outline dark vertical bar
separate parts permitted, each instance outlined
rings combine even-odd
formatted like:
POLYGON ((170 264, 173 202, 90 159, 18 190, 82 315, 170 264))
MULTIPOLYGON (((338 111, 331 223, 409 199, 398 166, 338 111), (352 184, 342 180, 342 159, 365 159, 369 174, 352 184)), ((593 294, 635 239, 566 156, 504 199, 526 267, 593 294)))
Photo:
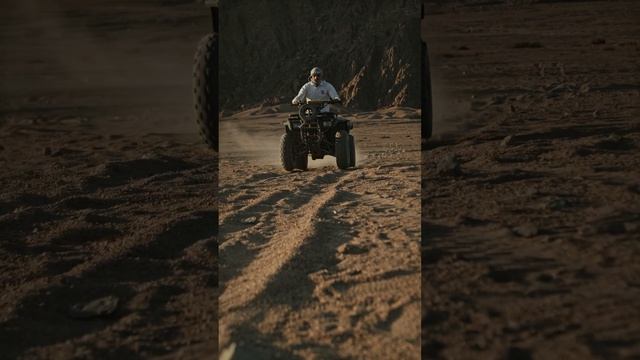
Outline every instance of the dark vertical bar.
POLYGON ((218 33, 219 31, 219 22, 218 11, 218 7, 211 7, 212 22, 213 26, 213 31, 214 33, 218 33))
MULTIPOLYGON (((422 144, 424 145, 426 139, 430 138, 432 134, 432 100, 430 71, 430 67, 428 53, 427 43, 423 40, 421 42, 421 130, 422 144)), ((424 21, 424 2, 421 5, 421 25, 424 21)))
POLYGON ((213 28, 213 33, 216 39, 216 45, 214 50, 213 59, 214 64, 213 68, 214 90, 215 95, 213 99, 214 118, 216 125, 216 138, 218 142, 216 145, 216 149, 219 149, 219 142, 220 144, 219 135, 220 112, 219 101, 220 98, 219 93, 220 89, 219 84, 219 46, 220 42, 219 33, 219 9, 216 5, 215 7, 211 7, 211 12, 213 28))

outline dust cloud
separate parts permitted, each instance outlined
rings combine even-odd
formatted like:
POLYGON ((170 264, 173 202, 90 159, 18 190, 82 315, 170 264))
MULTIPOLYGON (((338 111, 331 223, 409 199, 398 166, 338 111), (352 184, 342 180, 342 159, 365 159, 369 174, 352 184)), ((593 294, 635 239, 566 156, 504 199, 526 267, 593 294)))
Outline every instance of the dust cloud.
POLYGON ((250 154, 250 158, 263 165, 280 165, 280 137, 281 135, 272 131, 266 134, 262 131, 252 130, 250 128, 251 124, 245 124, 241 125, 230 121, 220 121, 220 132, 221 136, 220 143, 220 153, 221 159, 229 158, 233 158, 240 153, 250 154))
POLYGON ((432 96, 433 118, 433 135, 438 136, 460 132, 464 129, 469 120, 467 116, 471 114, 471 103, 469 99, 448 89, 446 83, 444 76, 432 70, 432 96))

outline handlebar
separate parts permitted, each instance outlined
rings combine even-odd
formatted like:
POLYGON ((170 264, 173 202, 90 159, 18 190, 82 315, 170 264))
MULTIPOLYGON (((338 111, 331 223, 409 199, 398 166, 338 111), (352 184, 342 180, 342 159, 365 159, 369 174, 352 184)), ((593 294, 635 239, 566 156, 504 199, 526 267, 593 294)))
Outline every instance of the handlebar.
POLYGON ((331 99, 333 100, 307 100, 306 103, 300 104, 297 105, 301 105, 308 104, 311 105, 319 105, 332 104, 341 103, 341 100, 335 99, 331 99))

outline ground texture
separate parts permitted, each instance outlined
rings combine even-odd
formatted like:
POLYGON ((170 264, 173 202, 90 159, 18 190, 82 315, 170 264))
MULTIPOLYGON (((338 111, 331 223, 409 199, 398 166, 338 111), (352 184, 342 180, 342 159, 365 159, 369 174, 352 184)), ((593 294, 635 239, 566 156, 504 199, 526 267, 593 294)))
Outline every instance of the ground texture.
POLYGON ((558 2, 528 5, 466 6, 462 4, 432 7, 422 31, 430 43, 434 77, 436 133, 423 152, 422 349, 423 358, 466 359, 634 358, 640 356, 640 313, 637 303, 640 281, 640 181, 638 147, 640 143, 640 73, 637 62, 640 51, 638 40, 640 5, 630 2, 558 2))

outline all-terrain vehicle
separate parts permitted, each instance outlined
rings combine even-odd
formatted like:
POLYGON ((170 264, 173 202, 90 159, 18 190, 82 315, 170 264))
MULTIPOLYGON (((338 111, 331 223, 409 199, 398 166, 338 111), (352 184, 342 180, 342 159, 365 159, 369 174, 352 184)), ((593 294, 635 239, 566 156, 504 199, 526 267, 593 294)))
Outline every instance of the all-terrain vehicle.
POLYGON ((335 103, 340 101, 327 100, 315 101, 309 100, 304 104, 299 106, 298 113, 290 114, 285 123, 285 132, 281 138, 281 162, 284 169, 291 172, 295 169, 308 170, 308 158, 310 154, 312 159, 322 159, 325 155, 335 156, 338 168, 345 169, 356 166, 355 141, 350 131, 353 127, 352 123, 333 112, 320 112, 326 105, 335 103))

